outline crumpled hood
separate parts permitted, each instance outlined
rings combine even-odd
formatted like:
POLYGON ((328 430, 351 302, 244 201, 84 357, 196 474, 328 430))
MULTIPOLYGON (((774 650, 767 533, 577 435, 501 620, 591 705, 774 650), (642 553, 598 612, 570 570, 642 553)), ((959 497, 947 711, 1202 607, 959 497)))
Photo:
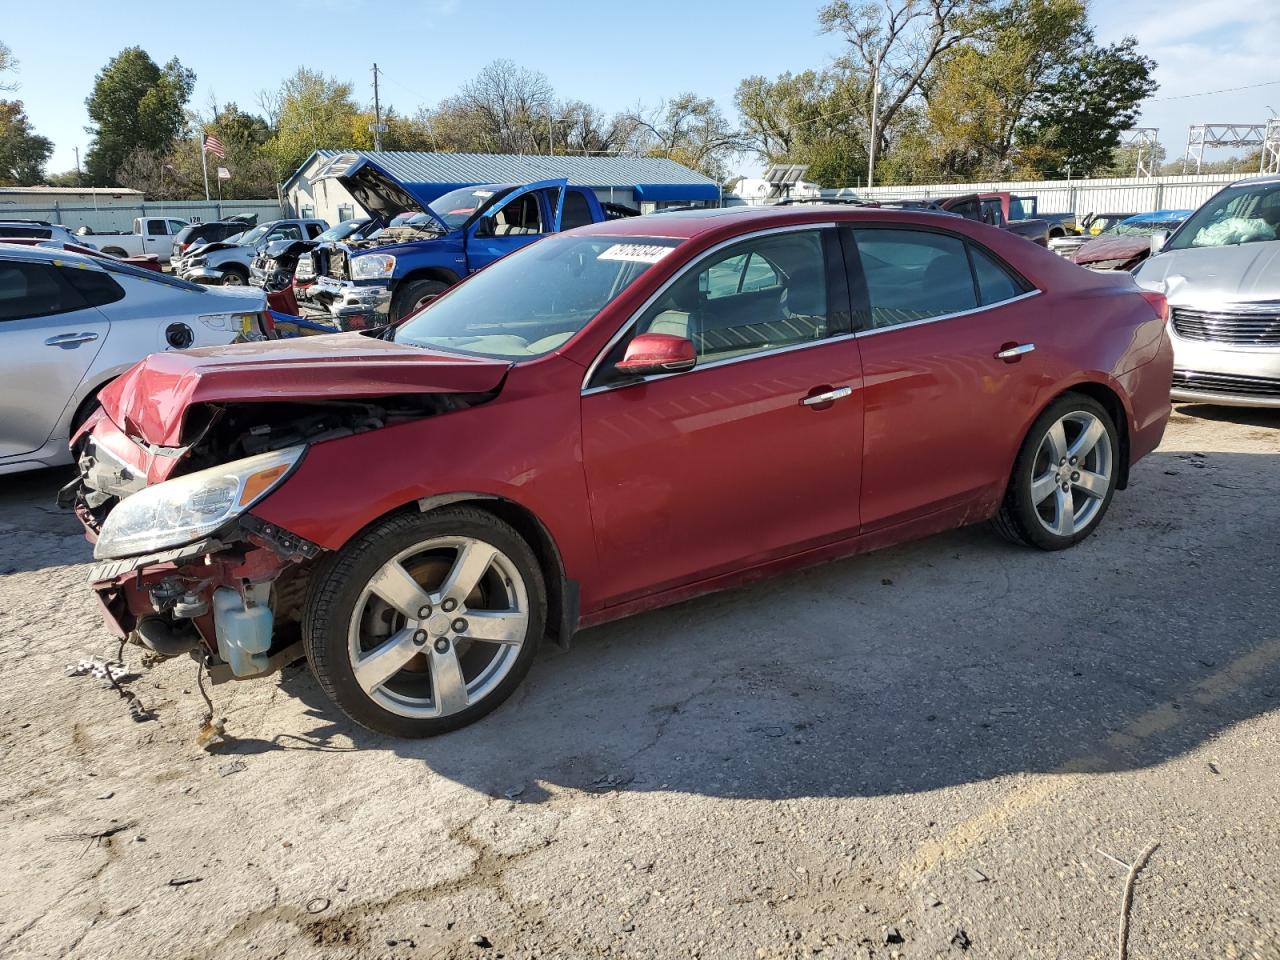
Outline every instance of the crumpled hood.
POLYGON ((1219 247, 1188 248, 1163 252, 1146 260, 1134 275, 1140 286, 1165 293, 1171 303, 1187 305, 1197 304, 1218 305, 1222 303, 1280 299, 1280 240, 1255 242, 1219 247))
POLYGON ((1116 236, 1114 237, 1099 237, 1086 242, 1074 255, 1074 261, 1078 264, 1094 263, 1102 261, 1120 259, 1127 261, 1138 256, 1150 247, 1149 237, 1116 236))
POLYGON ((165 447, 182 446, 185 414, 192 405, 233 401, 255 402, 358 399, 410 394, 441 393, 484 393, 499 387, 510 366, 509 362, 434 351, 371 338, 357 332, 156 353, 141 361, 105 388, 99 396, 104 410, 118 427, 150 444, 165 447))

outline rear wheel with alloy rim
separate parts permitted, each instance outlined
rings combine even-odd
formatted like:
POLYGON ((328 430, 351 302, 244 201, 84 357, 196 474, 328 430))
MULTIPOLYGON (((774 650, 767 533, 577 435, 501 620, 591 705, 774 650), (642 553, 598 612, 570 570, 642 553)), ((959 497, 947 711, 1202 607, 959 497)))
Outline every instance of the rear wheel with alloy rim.
POLYGON ((545 625, 546 600, 542 575, 531 549, 510 526, 483 511, 459 506, 425 514, 396 516, 374 527, 340 551, 314 578, 304 619, 304 638, 313 671, 328 695, 352 719, 371 729, 399 736, 422 737, 455 729, 482 717, 506 699, 527 673, 545 625))
POLYGON ((1120 448, 1116 427, 1109 413, 1096 401, 1084 395, 1069 394, 1056 401, 1032 425, 1018 456, 1005 499, 994 524, 1007 539, 1049 550, 1062 549, 1084 540, 1100 523, 1114 494, 1119 473, 1118 457, 1120 448))

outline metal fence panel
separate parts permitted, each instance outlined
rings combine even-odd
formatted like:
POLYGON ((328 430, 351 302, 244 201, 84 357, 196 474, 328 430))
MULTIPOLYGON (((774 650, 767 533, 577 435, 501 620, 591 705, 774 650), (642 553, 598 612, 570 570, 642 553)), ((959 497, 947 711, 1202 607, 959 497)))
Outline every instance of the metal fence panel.
POLYGON ((1098 178, 1079 180, 1005 181, 877 187, 843 191, 868 199, 924 199, 962 194, 1004 191, 1038 197, 1038 211, 1045 213, 1073 213, 1080 216, 1090 213, 1146 213, 1161 209, 1194 209, 1240 177, 1224 174, 1139 178, 1098 178))
POLYGON ((40 219, 63 224, 74 230, 84 225, 94 232, 132 231, 134 218, 143 217, 169 217, 191 221, 210 221, 233 215, 257 215, 260 223, 283 216, 279 202, 271 200, 250 200, 147 202, 135 204, 115 204, 87 205, 82 202, 69 204, 58 201, 18 201, 0 203, 0 218, 40 219))

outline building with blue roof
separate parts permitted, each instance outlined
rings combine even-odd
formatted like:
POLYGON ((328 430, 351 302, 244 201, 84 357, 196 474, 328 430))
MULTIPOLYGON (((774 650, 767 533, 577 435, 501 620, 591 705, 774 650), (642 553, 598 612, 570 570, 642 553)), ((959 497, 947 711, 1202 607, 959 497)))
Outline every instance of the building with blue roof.
POLYGON ((317 150, 281 187, 281 201, 289 215, 303 218, 317 217, 332 223, 365 215, 350 195, 336 181, 317 178, 332 159, 345 154, 371 158, 419 196, 430 200, 461 187, 492 183, 518 183, 565 177, 571 185, 591 188, 602 201, 626 205, 645 213, 675 205, 719 205, 722 189, 716 181, 667 158, 611 156, 527 155, 317 150))

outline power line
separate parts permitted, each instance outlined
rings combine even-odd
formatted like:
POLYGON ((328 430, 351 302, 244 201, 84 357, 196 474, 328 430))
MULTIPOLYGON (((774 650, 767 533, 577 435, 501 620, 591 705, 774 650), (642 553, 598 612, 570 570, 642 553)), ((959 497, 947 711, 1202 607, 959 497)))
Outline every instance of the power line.
POLYGON ((1280 85, 1280 80, 1275 80, 1244 86, 1207 91, 1189 94, 1150 98, 1154 101, 1180 100, 1209 95, 1241 91, 1276 85, 1280 85))

